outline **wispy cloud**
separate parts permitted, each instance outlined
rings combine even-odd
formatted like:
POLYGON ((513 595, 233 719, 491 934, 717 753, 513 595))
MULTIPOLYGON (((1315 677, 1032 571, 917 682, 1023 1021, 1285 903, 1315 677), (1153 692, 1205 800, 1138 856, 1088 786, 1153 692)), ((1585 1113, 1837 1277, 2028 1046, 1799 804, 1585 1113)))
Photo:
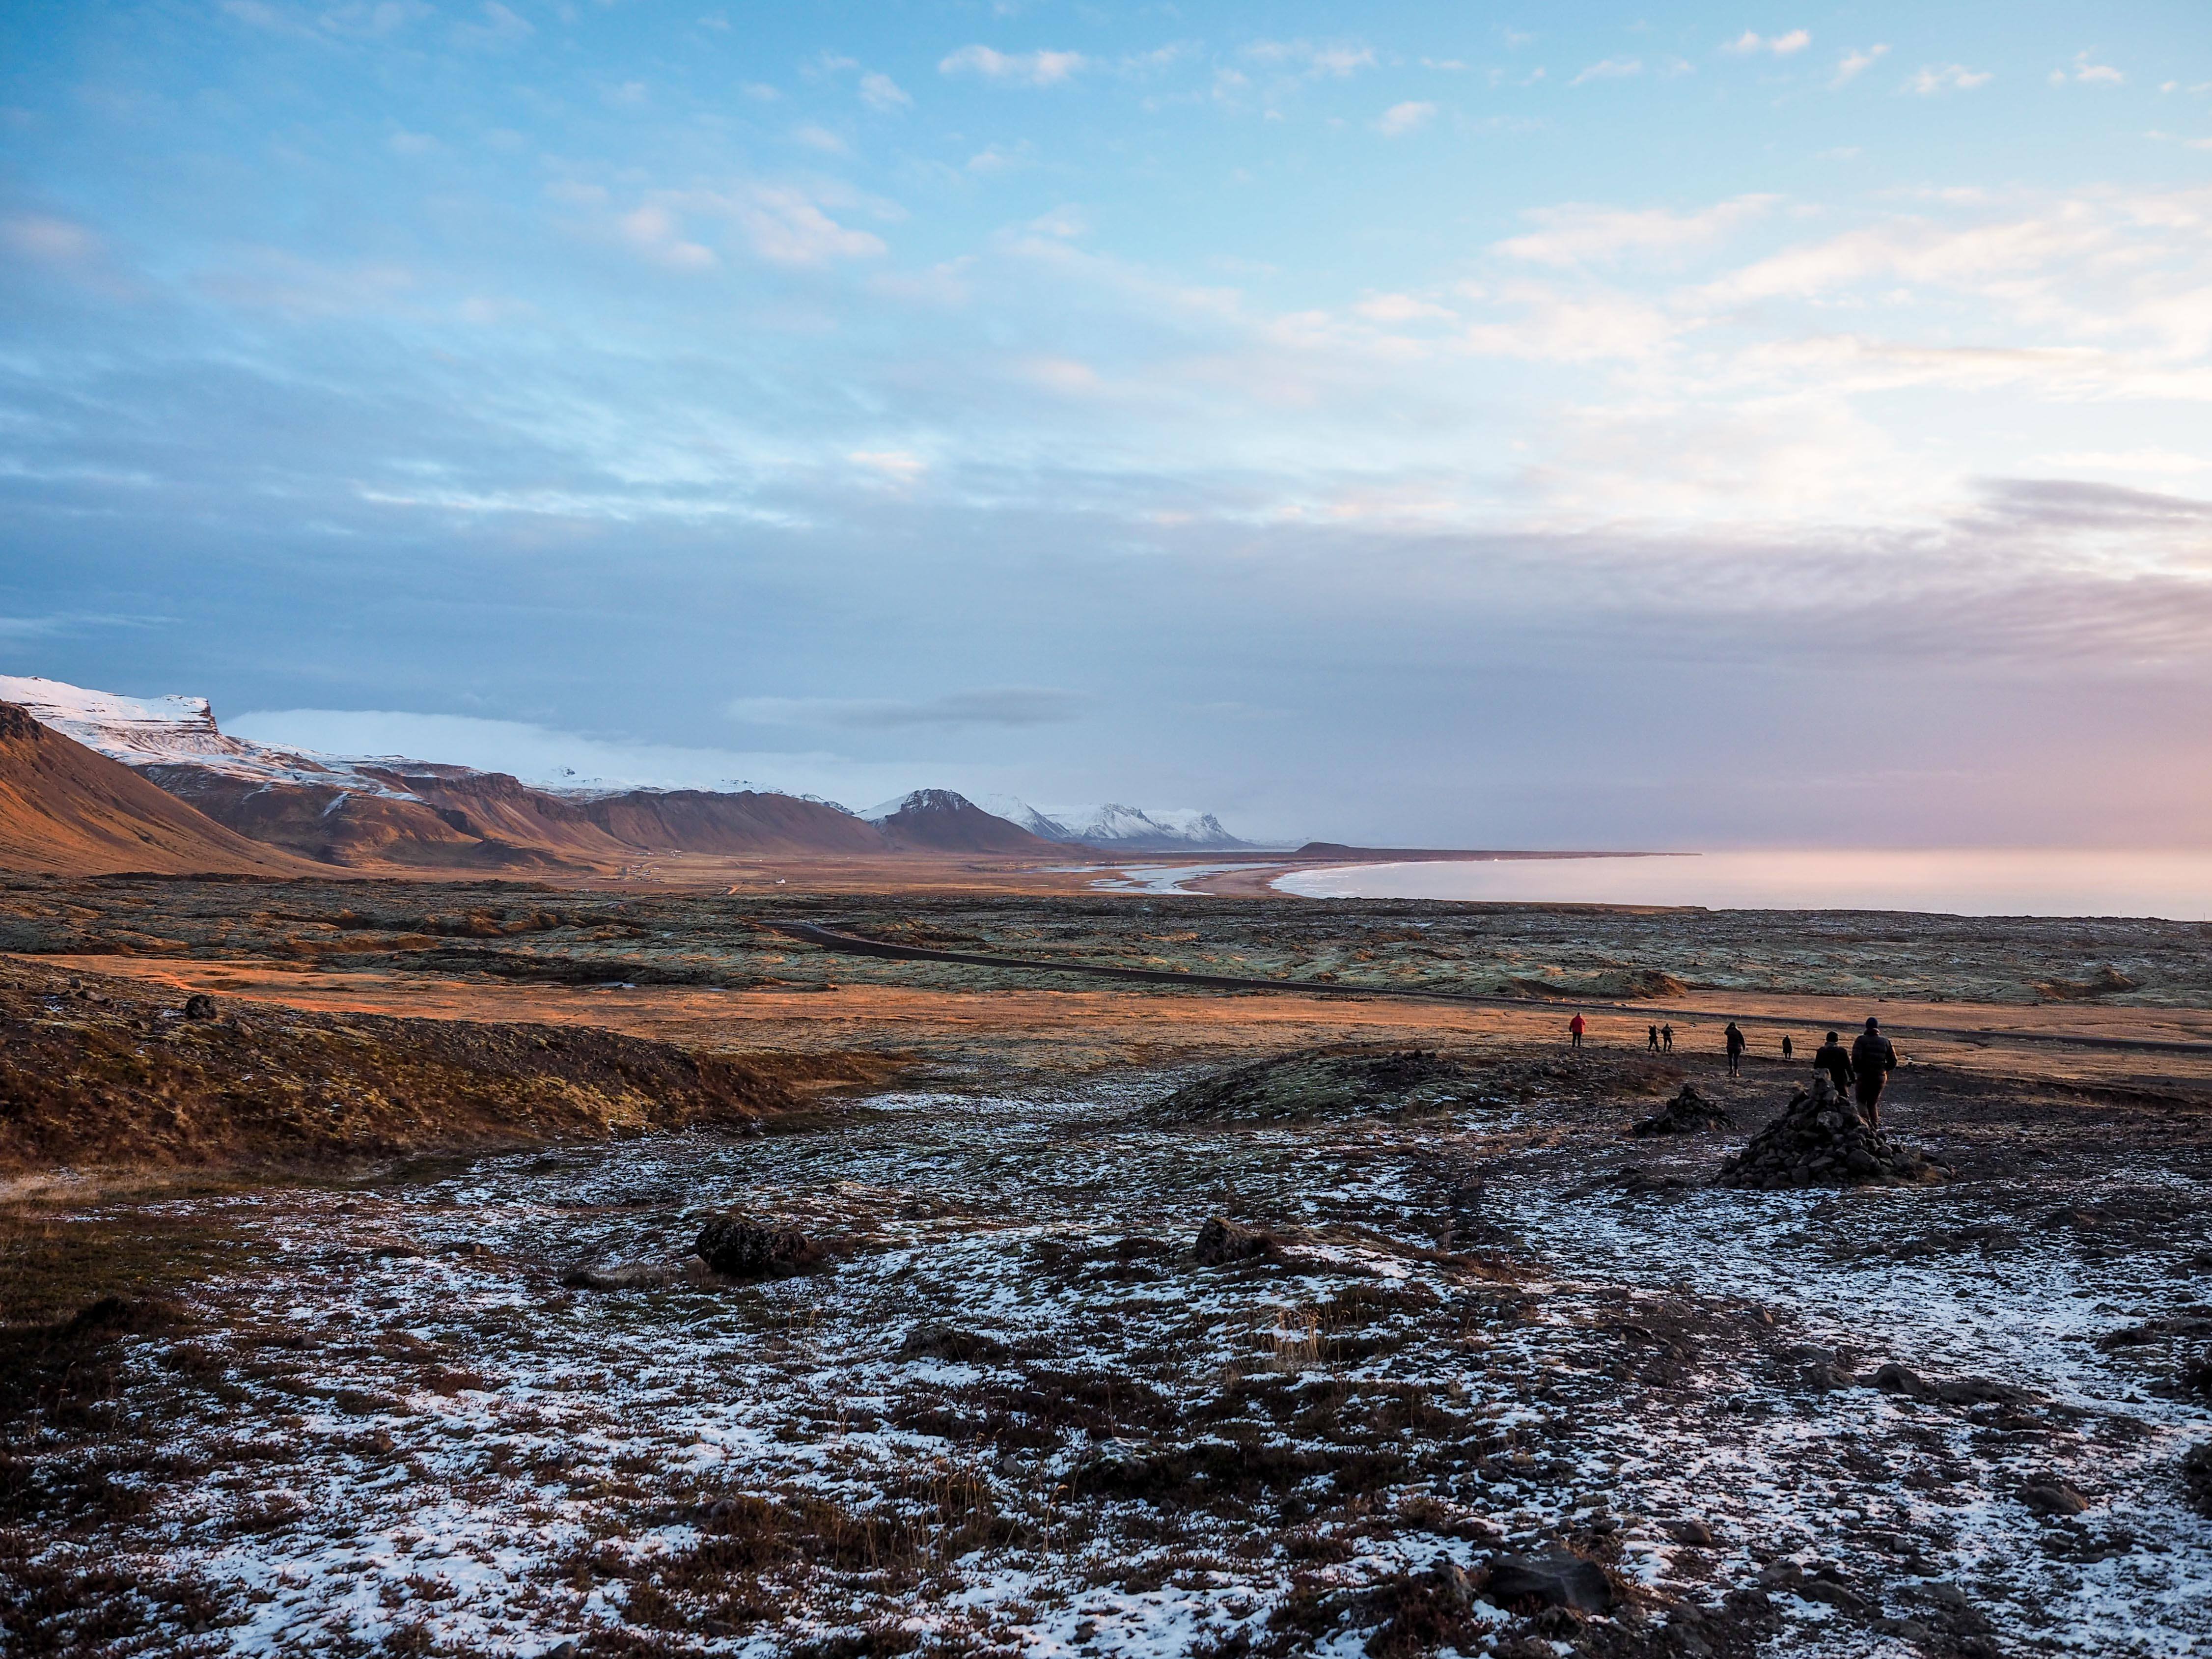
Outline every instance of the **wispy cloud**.
POLYGON ((1309 79, 1344 78, 1377 64, 1373 48, 1356 42, 1314 42, 1304 40, 1284 41, 1263 40, 1249 43, 1241 50, 1248 60, 1286 70, 1309 79))
POLYGON ((1056 689, 1014 686, 953 692, 923 700, 761 696, 737 698, 726 706, 731 718, 753 725, 870 729, 968 726, 1025 726, 1063 723, 1080 718, 1086 700, 1075 693, 1056 689))
POLYGON ((1080 52, 1041 50, 1021 53, 1005 53, 979 43, 963 47, 942 58, 938 67, 946 76, 970 74, 994 82, 1042 88, 1065 83, 1086 66, 1088 60, 1080 52))
POLYGON ((1569 85, 1577 86, 1594 81, 1626 78, 1641 75, 1644 67, 1639 59, 1630 58, 1610 58, 1589 65, 1574 76, 1569 85))
POLYGON ((1383 112, 1375 124, 1376 130, 1386 137, 1399 137, 1413 131, 1430 122, 1437 113, 1437 105, 1428 102, 1408 100, 1393 106, 1383 112))
POLYGON ((1888 53, 1890 48, 1886 43, 1877 43, 1863 50, 1854 48, 1846 52, 1838 61, 1830 84, 1833 87, 1841 87, 1853 81, 1888 53))
POLYGON ((860 100, 872 108, 882 112, 891 112, 911 107, 914 100, 890 76, 878 71, 869 71, 862 75, 859 85, 860 100))
POLYGON ((2063 69, 2053 70, 2049 78, 2052 85, 2063 85, 2070 82, 2086 84, 2120 85, 2125 82, 2125 75, 2112 64, 2094 62, 2089 52, 2076 52, 2074 66, 2070 71, 2063 69))
POLYGON ((1531 212, 1540 229, 1498 243, 1497 251, 1516 259, 1555 265, 1608 260, 1634 250, 1677 249, 1711 242, 1735 227, 1769 211, 1781 198, 1757 194, 1736 198, 1694 212, 1677 213, 1664 210, 1617 210, 1574 204, 1531 212))
POLYGON ((1906 82, 1907 89, 1919 95, 1932 95, 1952 90, 1972 90, 1987 84, 1994 79, 1994 72, 1972 70, 1962 65, 1954 64, 1946 66, 1923 66, 1906 82))
POLYGON ((1750 55, 1765 52, 1778 56, 1789 56, 1802 51, 1810 45, 1812 37, 1808 30, 1797 28, 1778 35, 1765 36, 1748 29, 1735 39, 1723 44, 1721 50, 1736 55, 1750 55))

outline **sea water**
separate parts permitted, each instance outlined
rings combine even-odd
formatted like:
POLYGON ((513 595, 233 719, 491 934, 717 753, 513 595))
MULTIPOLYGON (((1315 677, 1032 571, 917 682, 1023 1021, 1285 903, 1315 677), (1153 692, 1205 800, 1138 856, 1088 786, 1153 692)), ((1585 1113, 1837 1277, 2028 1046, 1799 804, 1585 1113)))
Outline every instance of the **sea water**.
POLYGON ((1970 915, 2122 916, 2197 921, 2212 920, 2212 850, 1948 849, 1782 849, 1668 854, 1383 863, 1294 872, 1273 884, 1281 891, 1307 896, 1692 906, 1714 908, 1890 910, 1970 915))

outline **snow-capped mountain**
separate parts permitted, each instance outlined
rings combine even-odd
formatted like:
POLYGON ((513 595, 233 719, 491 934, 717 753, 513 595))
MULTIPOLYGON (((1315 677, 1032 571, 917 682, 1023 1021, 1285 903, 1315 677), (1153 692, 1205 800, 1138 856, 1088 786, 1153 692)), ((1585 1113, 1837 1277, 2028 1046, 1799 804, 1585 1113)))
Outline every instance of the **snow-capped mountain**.
POLYGON ((1038 808, 1012 796, 986 796, 981 803, 988 811, 1048 840, 1121 850, 1236 850, 1253 846, 1228 832, 1213 814, 1195 809, 1142 809, 1115 803, 1066 807, 1038 808))

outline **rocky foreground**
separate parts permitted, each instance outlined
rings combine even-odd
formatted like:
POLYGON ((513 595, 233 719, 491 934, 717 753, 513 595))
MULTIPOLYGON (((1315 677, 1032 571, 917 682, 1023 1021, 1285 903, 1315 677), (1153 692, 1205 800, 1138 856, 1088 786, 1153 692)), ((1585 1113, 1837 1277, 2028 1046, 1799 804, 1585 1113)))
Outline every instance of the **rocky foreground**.
MULTIPOLYGON (((1297 1119, 1239 1119, 1237 1101, 1279 1099, 1262 1073, 1221 1091, 1224 1121, 1164 1115, 1180 1079, 1134 1076, 1023 1097, 886 1095, 793 1132, 752 1136, 715 1127, 355 1182, 58 1211, 15 1235, 0 1398, 0 1644, 23 1654, 1325 1654, 1999 1656, 2074 1646, 2148 1659, 2212 1643, 2212 1536, 2202 1391, 2212 1370, 2200 1193, 2212 1176, 2212 1135, 2200 1104, 2005 1091, 1921 1068, 1887 1114, 1955 1176, 1934 1186, 1715 1186, 1728 1133, 1626 1134, 1650 1104, 1607 1059, 1472 1051, 1452 1057, 1454 1099, 1393 1111, 1362 1083, 1328 1109, 1296 1055, 1297 1119)), ((1775 1109, 1743 1085, 1726 1107, 1753 1123, 1775 1109)))

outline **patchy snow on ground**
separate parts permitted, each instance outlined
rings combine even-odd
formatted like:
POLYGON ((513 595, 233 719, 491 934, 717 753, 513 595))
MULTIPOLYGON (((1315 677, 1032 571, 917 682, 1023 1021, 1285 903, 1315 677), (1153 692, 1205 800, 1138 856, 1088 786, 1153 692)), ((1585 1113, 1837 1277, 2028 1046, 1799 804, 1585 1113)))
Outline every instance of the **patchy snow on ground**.
POLYGON ((143 1219, 244 1225, 258 1259, 201 1285, 181 1331, 133 1338, 118 1412, 96 1431, 49 1423, 23 1448, 47 1491, 104 1493, 42 1532, 28 1565, 100 1602, 70 1613, 79 1653, 1177 1654, 1626 1651, 1885 1655, 2054 1652, 2156 1656, 2212 1652, 2212 1525, 2186 1510, 2172 1468, 2199 1413, 2154 1393, 2144 1348, 2099 1340, 2187 1307, 2194 1186, 2122 1158, 2097 1177, 2102 1194, 2172 1218, 2108 1255, 2081 1183, 2002 1200, 1978 1185, 1853 1194, 1741 1193, 1667 1183, 1717 1146, 1587 1149, 1546 1103, 1253 1129, 1167 1127, 1144 1110, 1158 1082, 1099 1085, 1050 1099, 890 1094, 810 1132, 745 1139, 702 1133, 416 1171, 360 1187, 266 1188, 149 1206, 143 1219), (1559 1547, 1604 1565, 1618 1599, 1602 1617, 1437 1595, 1436 1565, 1559 1547), (755 1285, 725 1284, 686 1259, 702 1221, 728 1210, 799 1228, 823 1251, 817 1270, 755 1285), (1196 1264, 1192 1237, 1216 1212, 1269 1230, 1270 1253, 1224 1267, 1196 1264), (2079 1492, 2080 1514, 2042 1514, 2020 1495, 2032 1486, 2079 1492), (1873 1386, 1885 1362, 1911 1369, 1918 1389, 1873 1386))

